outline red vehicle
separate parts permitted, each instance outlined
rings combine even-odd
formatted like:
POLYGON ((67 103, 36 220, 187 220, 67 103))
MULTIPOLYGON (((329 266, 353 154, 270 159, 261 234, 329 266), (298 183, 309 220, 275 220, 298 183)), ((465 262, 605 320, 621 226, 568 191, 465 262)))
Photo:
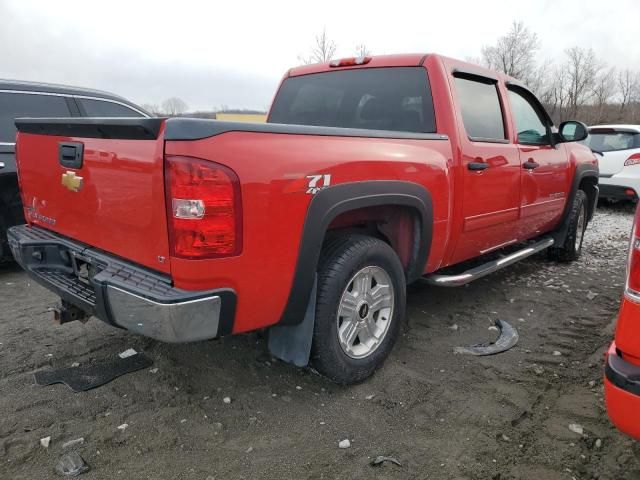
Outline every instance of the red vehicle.
POLYGON ((580 254, 583 233, 594 212, 597 195, 598 163, 590 149, 576 142, 588 134, 580 122, 564 122, 557 131, 541 104, 524 85, 499 73, 436 55, 396 55, 342 60, 291 69, 282 80, 265 125, 193 119, 18 119, 18 172, 28 225, 11 229, 11 248, 17 260, 34 278, 63 298, 57 317, 62 322, 94 315, 110 324, 164 341, 185 342, 268 328, 271 353, 298 366, 312 362, 316 369, 338 383, 352 383, 366 378, 383 362, 396 340, 404 318, 406 284, 422 279, 440 286, 459 286, 546 248, 556 260, 572 261, 580 254), (498 259, 484 257, 509 245, 512 252, 498 259))
POLYGON ((636 212, 630 243, 627 273, 627 280, 617 323, 615 338, 606 355, 604 384, 607 411, 611 420, 620 430, 633 437, 640 440, 640 422, 637 413, 640 408, 640 337, 638 333, 638 321, 640 317, 640 207, 636 212))

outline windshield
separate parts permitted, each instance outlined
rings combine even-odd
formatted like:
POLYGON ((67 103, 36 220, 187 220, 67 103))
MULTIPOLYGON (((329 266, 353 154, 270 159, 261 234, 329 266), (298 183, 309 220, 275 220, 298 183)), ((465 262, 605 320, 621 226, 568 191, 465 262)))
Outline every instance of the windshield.
POLYGON ((625 150, 640 148, 640 133, 626 132, 610 130, 611 131, 592 131, 584 143, 592 149, 596 151, 605 152, 625 150))
POLYGON ((333 71, 288 78, 284 82, 274 102, 269 119, 269 123, 275 123, 414 132, 419 133, 432 133, 436 131, 434 113, 429 83, 425 69, 421 67, 394 67, 392 68, 375 68, 333 71))

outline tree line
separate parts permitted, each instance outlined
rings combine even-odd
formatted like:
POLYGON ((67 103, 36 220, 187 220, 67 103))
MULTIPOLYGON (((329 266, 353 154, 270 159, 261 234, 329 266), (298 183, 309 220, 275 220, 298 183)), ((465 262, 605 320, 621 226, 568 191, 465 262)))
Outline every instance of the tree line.
MULTIPOLYGON (((536 94, 556 123, 570 119, 578 119, 588 124, 617 123, 640 123, 640 71, 629 68, 617 69, 608 65, 596 55, 593 49, 579 46, 572 46, 565 49, 562 58, 558 60, 540 58, 540 38, 522 22, 514 21, 506 34, 498 38, 494 44, 482 46, 479 57, 467 58, 469 62, 503 72, 523 82, 536 94)), ((307 55, 298 55, 298 61, 306 64, 325 62, 333 59, 338 47, 324 29, 316 37, 307 55)), ((366 56, 371 54, 371 50, 362 44, 355 48, 355 56, 366 56)))

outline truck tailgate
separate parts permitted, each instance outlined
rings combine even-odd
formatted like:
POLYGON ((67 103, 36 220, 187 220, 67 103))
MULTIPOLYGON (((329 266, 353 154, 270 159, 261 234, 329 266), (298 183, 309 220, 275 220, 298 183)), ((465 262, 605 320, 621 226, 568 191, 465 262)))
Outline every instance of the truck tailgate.
POLYGON ((167 228, 163 166, 163 121, 159 119, 77 119, 18 119, 17 161, 22 194, 27 222, 50 230, 157 271, 169 273, 169 244, 167 228))

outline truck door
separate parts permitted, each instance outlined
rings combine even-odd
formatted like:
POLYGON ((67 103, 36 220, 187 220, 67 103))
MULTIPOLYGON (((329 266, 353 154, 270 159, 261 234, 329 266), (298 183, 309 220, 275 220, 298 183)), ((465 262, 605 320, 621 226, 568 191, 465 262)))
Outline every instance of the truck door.
POLYGON ((462 197, 462 223, 461 232, 450 263, 455 263, 471 258, 514 242, 520 207, 520 161, 517 148, 508 138, 508 118, 504 113, 504 104, 497 79, 457 71, 453 77, 454 104, 457 111, 457 117, 462 119, 462 125, 458 122, 460 142, 462 189, 454 194, 462 197))
POLYGON ((554 145, 552 139, 552 124, 547 113, 532 93, 519 86, 507 84, 508 96, 514 122, 516 141, 522 166, 521 188, 522 194, 520 219, 517 229, 517 235, 519 240, 533 237, 553 229, 561 218, 567 197, 569 185, 569 162, 564 144, 554 145))

